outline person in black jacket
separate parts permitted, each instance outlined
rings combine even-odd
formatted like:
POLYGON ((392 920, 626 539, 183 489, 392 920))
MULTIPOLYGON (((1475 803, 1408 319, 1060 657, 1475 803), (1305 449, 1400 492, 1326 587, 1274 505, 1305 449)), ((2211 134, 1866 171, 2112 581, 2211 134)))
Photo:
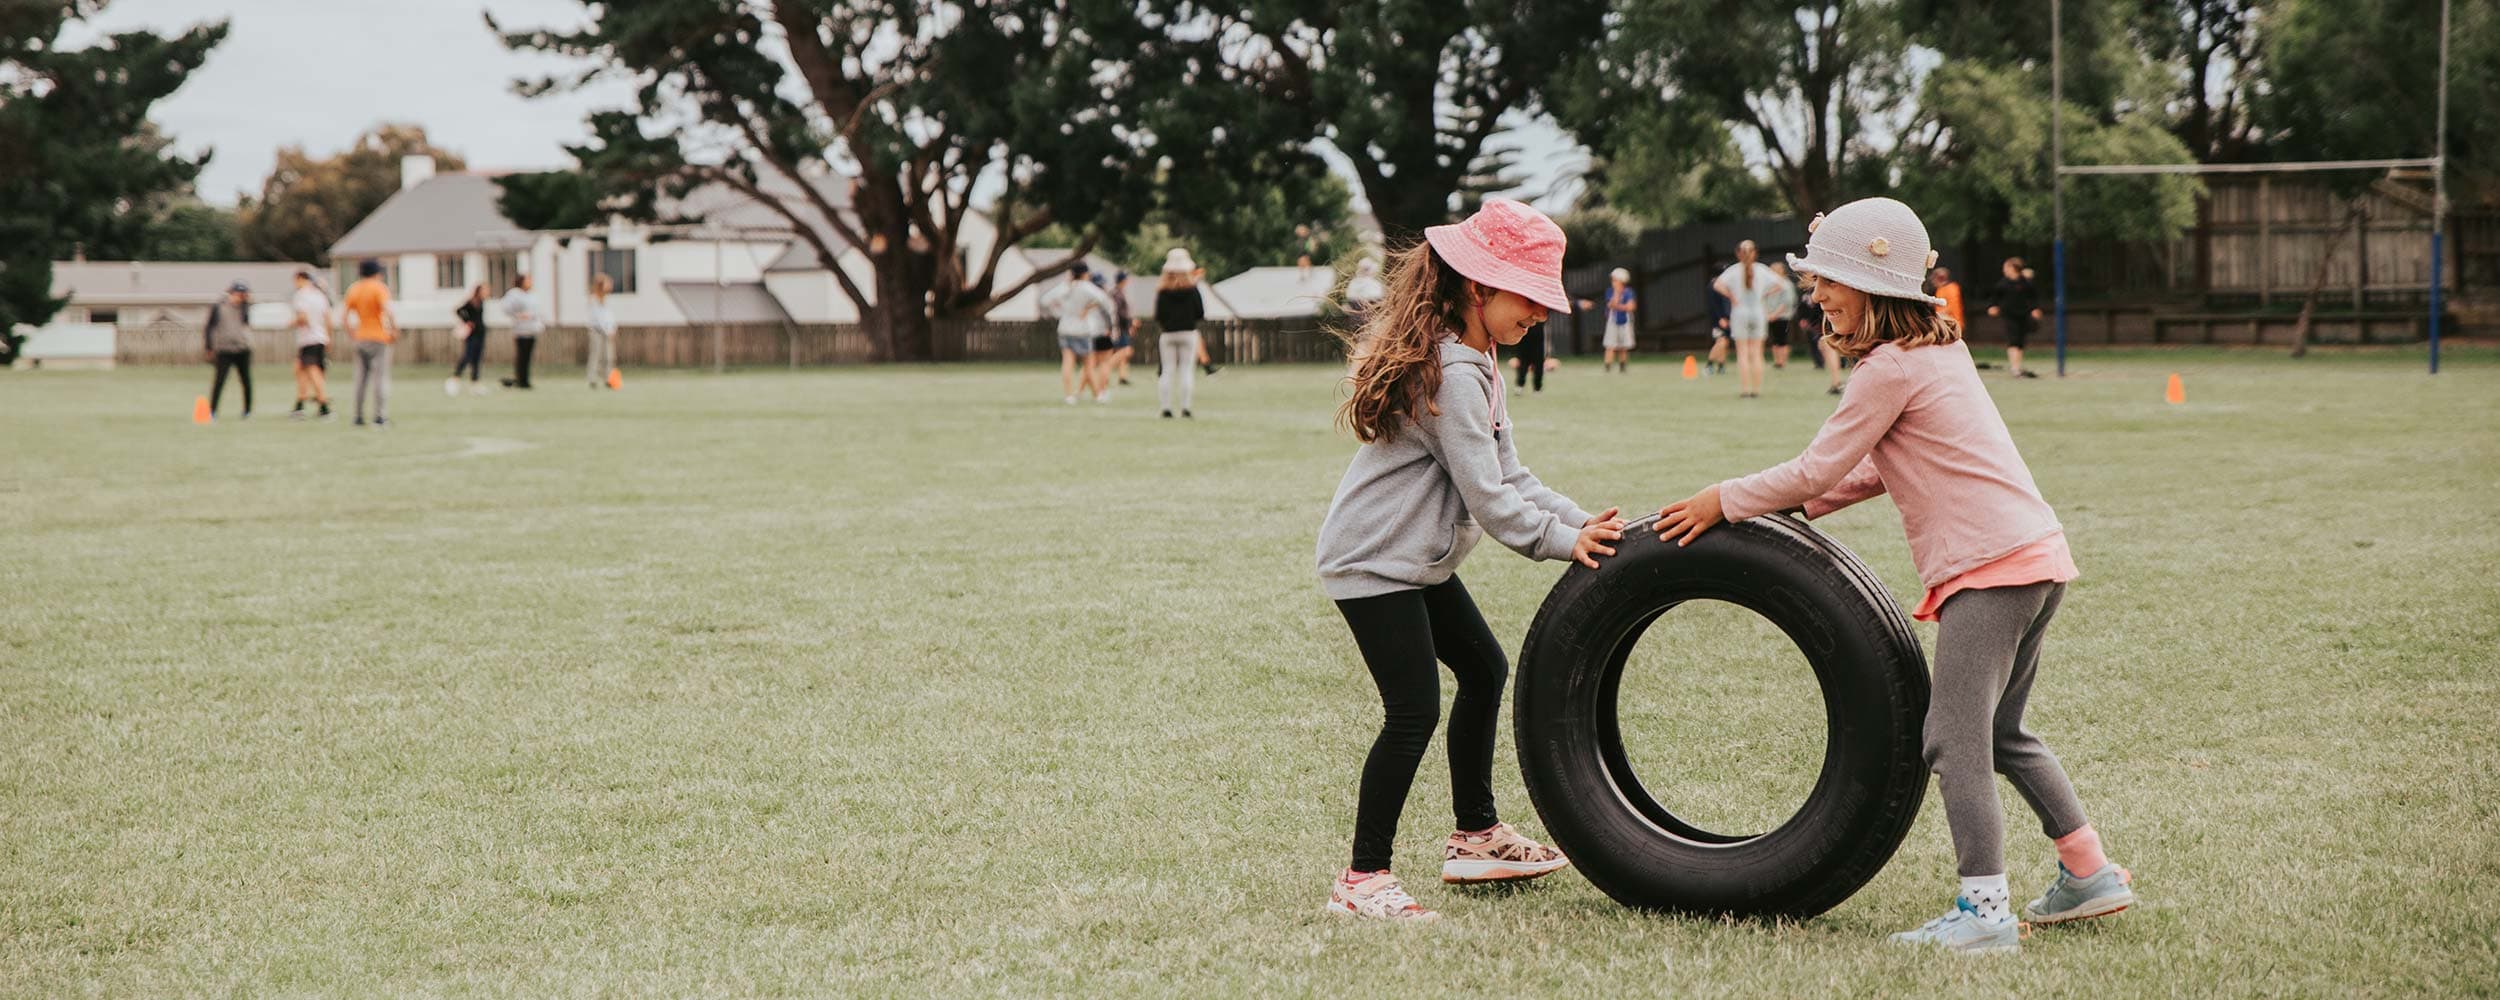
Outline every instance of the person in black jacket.
POLYGON ((2043 314, 2037 303, 2036 292, 2022 258, 2014 257, 2003 262, 2002 276, 1994 289, 1988 314, 2002 319, 2007 340, 2007 358, 2010 377, 2036 378, 2037 374, 2023 368, 2023 353, 2029 336, 2036 328, 2043 314))
POLYGON ((1155 302, 1154 317, 1159 330, 1158 353, 1161 370, 1158 379, 1158 397, 1163 418, 1174 416, 1174 396, 1178 396, 1180 416, 1190 418, 1195 374, 1191 363, 1205 356, 1197 327, 1205 318, 1204 300, 1197 286, 1201 273, 1185 249, 1174 248, 1168 254, 1162 271, 1155 302))
POLYGON ((482 283, 473 287, 472 293, 455 311, 455 332, 460 338, 461 352, 451 376, 446 383, 446 394, 457 394, 458 380, 464 370, 468 375, 473 393, 477 391, 486 336, 485 307, 488 288, 482 283))

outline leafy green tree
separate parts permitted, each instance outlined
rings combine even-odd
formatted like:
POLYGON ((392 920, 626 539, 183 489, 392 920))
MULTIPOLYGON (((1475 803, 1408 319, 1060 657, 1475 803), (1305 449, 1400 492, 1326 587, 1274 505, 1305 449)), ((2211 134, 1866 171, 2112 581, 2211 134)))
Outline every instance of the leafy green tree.
POLYGON ((1566 236, 1565 267, 1575 267, 1628 261, 1639 250, 1640 226, 1632 216, 1620 210, 1609 208, 1578 209, 1555 220, 1566 236))
MULTIPOLYGON (((1293 264, 1310 241, 1318 244, 1314 265, 1331 266, 1345 259, 1362 244, 1350 208, 1350 192, 1342 179, 1322 171, 1306 185, 1250 182, 1224 186, 1232 204, 1228 210, 1203 212, 1175 210, 1171 191, 1157 191, 1155 205, 1133 229, 1104 238, 1104 253, 1132 273, 1150 277, 1158 273, 1170 248, 1185 247, 1213 281, 1232 276, 1252 267, 1293 264), (1308 228, 1310 237, 1298 235, 1297 228, 1308 228)), ((1033 239, 1033 245, 1047 247, 1071 246, 1082 234, 1056 225, 1033 239)), ((1205 192, 1197 192, 1189 201, 1205 200, 1205 192)))
MULTIPOLYGON (((1710 134, 1722 126, 1762 151, 1778 198, 1801 215, 1821 211, 1851 197, 1890 188, 1890 155, 1911 90, 1909 43, 1895 3, 1818 0, 1801 4, 1768 4, 1737 0, 1691 2, 1627 2, 1609 22, 1612 28, 1562 75, 1569 95, 1550 102, 1561 122, 1607 162, 1610 198, 1696 171, 1688 187, 1742 200, 1745 188, 1724 168, 1725 141, 1710 134), (1659 152, 1661 138, 1677 145, 1659 152)), ((1678 202, 1663 199, 1641 211, 1671 218, 1685 213, 1678 202)))
POLYGON ((140 259, 166 261, 231 261, 240 258, 240 229, 238 213, 234 210, 207 204, 194 197, 186 196, 171 200, 160 208, 145 232, 143 250, 137 255, 140 259))
MULTIPOLYGON (((832 275, 857 308, 879 358, 908 361, 930 357, 932 316, 976 317, 1059 270, 1051 267, 1009 286, 997 279, 1006 251, 1059 222, 1077 230, 1080 252, 1135 225, 1148 206, 1158 170, 1183 178, 1231 169, 1275 152, 1252 119, 1211 117, 1233 104, 1190 83, 1191 65, 1167 57, 1165 26, 1114 0, 1003 0, 979 5, 935 0, 609 0, 585 4, 588 25, 576 31, 518 31, 505 34, 507 45, 590 58, 602 67, 593 76, 634 80, 633 131, 600 129, 606 148, 623 150, 639 163, 611 163, 608 177, 639 175, 728 184, 777 209, 823 261, 861 253, 874 274, 864 285, 837 267, 832 275), (977 190, 998 192, 983 213, 996 235, 985 248, 967 234, 977 190), (829 171, 856 179, 848 205, 838 204, 811 182, 829 171), (785 200, 766 190, 767 177, 797 194, 785 200)), ((575 81, 539 81, 523 88, 532 94, 575 81)))
MULTIPOLYGON (((1931 73, 1922 92, 1912 142, 1905 147, 1898 196, 1916 206, 1938 242, 1973 240, 2045 242, 2054 234, 2049 90, 2039 71, 1974 62, 1944 64, 1931 73)), ((2127 240, 2167 240, 2193 224, 2201 184, 2189 176, 2100 177, 2068 185, 2066 208, 2069 234, 2127 240)), ((2070 102, 2066 115, 2066 156, 2071 164, 2192 162, 2187 150, 2154 114, 2134 115, 2106 125, 2070 102)))
POLYGON ((0 4, 0 360, 13 359, 18 342, 15 326, 45 323, 62 304, 50 296, 51 262, 82 246, 91 256, 128 257, 143 247, 157 198, 186 188, 207 160, 173 154, 147 124, 152 104, 177 90, 227 34, 223 21, 167 35, 136 31, 116 33, 84 48, 64 49, 57 44, 63 27, 101 11, 103 0, 11 0, 0 4))
POLYGON ((1751 170, 1725 123, 1682 104, 1632 103, 1613 115, 1607 133, 1612 148, 1604 155, 1603 202, 1658 226, 1671 227, 1700 222, 1724 221, 1771 214, 1783 208, 1777 190, 1751 170))
POLYGON ((1598 37, 1609 4, 1604 0, 1250 0, 1212 11, 1193 0, 1144 0, 1143 7, 1175 37, 1205 39, 1191 62, 1207 71, 1188 78, 1210 104, 1232 106, 1219 121, 1272 121, 1278 115, 1305 137, 1323 138, 1349 159, 1362 194, 1388 237, 1407 237, 1450 218, 1462 181, 1508 113, 1538 111, 1545 87, 1570 59, 1575 40, 1598 37))
MULTIPOLYGON (((2280 159, 2423 157, 2434 153, 2440 0, 2279 0, 2262 17, 2269 72, 2265 91, 2256 98, 2253 114, 2267 137, 2268 152, 2280 159)), ((2449 143, 2452 170, 2470 180, 2488 180, 2500 172, 2500 13, 2491 3, 2455 2, 2450 52, 2449 143)))
POLYGON ((282 147, 257 199, 247 197, 240 206, 241 248, 249 258, 327 264, 330 247, 400 189, 402 157, 414 155, 433 155, 441 172, 457 172, 467 168, 462 156, 432 144, 422 126, 411 124, 384 124, 358 136, 344 152, 317 159, 300 146, 282 147))
MULTIPOLYGON (((2200 163, 2249 159, 2260 139, 2251 117, 2251 100, 2264 81, 2263 41, 2257 28, 2261 15, 2275 0, 2068 0, 2064 5, 2065 99, 2101 125, 2148 113, 2165 123, 2200 163)), ((1915 38, 1953 62, 1974 61, 2047 73, 2051 63, 2050 5, 2043 3, 1998 3, 1987 0, 1903 0, 1902 16, 1915 38)))
POLYGON ((526 230, 577 229, 590 226, 605 219, 599 208, 603 193, 596 178, 576 169, 506 174, 494 179, 500 190, 498 210, 517 227, 526 230))

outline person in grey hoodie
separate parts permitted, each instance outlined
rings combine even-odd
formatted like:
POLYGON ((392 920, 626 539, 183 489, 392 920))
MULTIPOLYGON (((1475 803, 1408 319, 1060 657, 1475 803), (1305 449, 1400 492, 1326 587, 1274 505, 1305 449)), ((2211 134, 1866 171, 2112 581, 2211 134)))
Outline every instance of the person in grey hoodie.
POLYGON ((1563 234, 1550 220, 1514 201, 1491 199, 1466 222, 1426 229, 1426 242, 1393 255, 1387 292, 1370 317, 1340 420, 1363 442, 1336 491, 1317 543, 1317 569, 1325 591, 1345 617, 1382 698, 1385 719, 1362 771, 1351 864, 1332 887, 1328 912, 1385 920, 1432 920, 1388 871, 1398 819, 1438 718, 1440 660, 1458 677, 1447 738, 1457 830, 1445 841, 1442 878, 1449 883, 1533 879, 1568 865, 1562 854, 1525 837, 1498 819, 1491 786, 1495 725, 1508 668, 1505 656, 1455 571, 1484 534, 1534 559, 1573 559, 1593 567, 1624 528, 1614 509, 1595 515, 1539 482, 1518 460, 1494 355, 1496 344, 1515 344, 1552 309, 1567 309, 1560 279, 1563 234))
POLYGON ((221 402, 222 392, 230 370, 239 378, 242 397, 242 419, 250 419, 253 407, 253 390, 251 378, 251 336, 248 319, 250 304, 248 285, 238 280, 231 285, 225 298, 210 309, 204 332, 204 350, 214 367, 210 408, 212 419, 221 402))

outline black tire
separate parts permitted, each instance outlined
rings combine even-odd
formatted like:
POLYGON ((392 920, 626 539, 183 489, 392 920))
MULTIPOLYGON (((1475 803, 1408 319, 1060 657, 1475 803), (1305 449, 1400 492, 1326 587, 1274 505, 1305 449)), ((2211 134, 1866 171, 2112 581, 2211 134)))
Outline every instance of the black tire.
POLYGON ((1635 523, 1600 569, 1572 566, 1541 605, 1522 648, 1513 720, 1526 786, 1548 833, 1587 879, 1620 903, 1647 909, 1760 918, 1810 918, 1843 902, 1882 869, 1910 828, 1924 796, 1927 774, 1919 745, 1929 689, 1924 655, 1906 617, 1872 573, 1846 548, 1797 520, 1776 516, 1720 525, 1685 548, 1659 541, 1647 518, 1635 523), (1825 757, 1812 790, 1798 811, 1771 832, 1741 837, 1707 831, 1677 817, 1646 790, 1628 763, 1617 722, 1618 685, 1629 653, 1648 625, 1679 603, 1701 599, 1728 601, 1760 614, 1797 643, 1817 676, 1828 720, 1825 757))

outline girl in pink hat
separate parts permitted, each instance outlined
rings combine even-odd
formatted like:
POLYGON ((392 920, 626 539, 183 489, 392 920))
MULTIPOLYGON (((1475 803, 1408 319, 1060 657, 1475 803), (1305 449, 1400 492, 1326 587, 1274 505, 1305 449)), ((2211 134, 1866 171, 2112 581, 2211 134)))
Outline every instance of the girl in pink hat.
POLYGON ((1495 726, 1508 669, 1506 656, 1455 572, 1480 537, 1488 534, 1529 558, 1595 563, 1623 531, 1615 508, 1594 515, 1542 484, 1517 461, 1494 345, 1517 343, 1552 310, 1568 310, 1560 279, 1564 237, 1552 221, 1515 201, 1492 199, 1463 223, 1426 229, 1426 240, 1390 257, 1386 294, 1368 313, 1340 421, 1362 442, 1332 501, 1318 541, 1317 566, 1324 588, 1345 617, 1382 699, 1386 718, 1362 768, 1351 864, 1332 884, 1328 912, 1384 920, 1433 920, 1389 872, 1396 827, 1417 768, 1438 720, 1440 661, 1458 678, 1447 736, 1456 823, 1443 845, 1443 882, 1474 883, 1535 879, 1569 864, 1561 854, 1520 834, 1497 816, 1491 784, 1495 726))
POLYGON ((1859 361, 1836 410, 1800 457, 1754 475, 1724 481, 1662 509, 1655 527, 1661 538, 1689 544, 1718 522, 1799 509, 1813 519, 1886 492, 1894 497, 1926 595, 1913 617, 1938 624, 1923 749, 1944 801, 1961 879, 1956 905, 1943 916, 1891 937, 1899 943, 1969 953, 2020 950, 2020 928, 2011 908, 1995 774, 2006 776, 2037 815, 2059 858, 2058 878, 2023 910, 2033 924, 2053 924, 2113 914, 2134 903, 2129 872, 2109 861, 2058 758, 2024 722, 2026 702, 2038 673, 2043 637, 2076 570, 2061 524, 2044 500, 1978 375, 1957 323, 1936 311, 1944 301, 1924 293, 1920 284, 1935 260, 1922 221, 1898 200, 1875 198, 1853 202, 1814 220, 1807 256, 1788 258, 1796 272, 1816 278, 1812 299, 1822 308, 1832 347, 1859 361))

